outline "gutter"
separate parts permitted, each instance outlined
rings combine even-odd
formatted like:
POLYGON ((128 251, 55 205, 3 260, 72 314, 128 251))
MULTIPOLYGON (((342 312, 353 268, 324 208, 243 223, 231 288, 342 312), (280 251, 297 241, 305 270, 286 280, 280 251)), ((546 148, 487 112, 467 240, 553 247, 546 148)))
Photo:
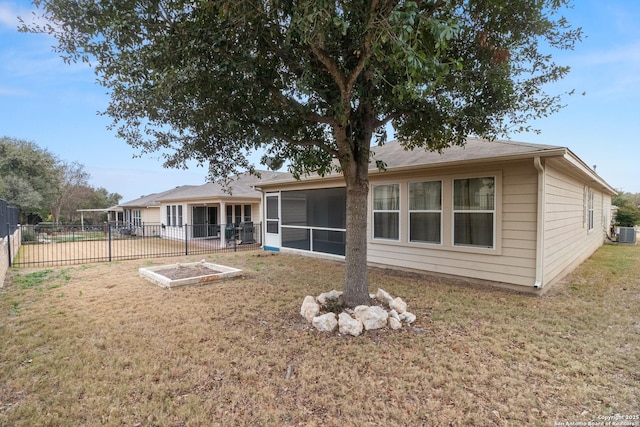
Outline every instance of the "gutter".
POLYGON ((537 218, 536 254, 535 282, 532 286, 537 289, 541 289, 544 285, 543 276, 544 266, 544 262, 543 258, 544 254, 544 242, 545 204, 546 200, 545 195, 546 191, 545 180, 545 170, 540 157, 534 157, 534 166, 538 173, 538 179, 537 218))

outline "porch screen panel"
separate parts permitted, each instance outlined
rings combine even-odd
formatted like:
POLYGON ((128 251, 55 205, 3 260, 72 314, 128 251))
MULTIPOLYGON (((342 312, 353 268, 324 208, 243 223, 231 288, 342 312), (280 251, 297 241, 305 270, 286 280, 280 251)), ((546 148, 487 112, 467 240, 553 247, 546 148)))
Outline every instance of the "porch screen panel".
POLYGON ((281 231, 282 235, 282 246, 285 247, 309 251, 311 249, 310 230, 306 229, 296 228, 287 228, 283 226, 281 231))
POLYGON ((346 228, 346 191, 343 187, 333 189, 305 190, 282 192, 282 219, 283 225, 289 225, 334 228, 346 228))
POLYGON ((338 188, 307 190, 300 190, 283 192, 281 197, 282 211, 282 244, 286 247, 340 255, 344 255, 345 245, 346 211, 346 188, 338 188))
POLYGON ((342 231, 318 230, 313 230, 313 248, 314 252, 319 252, 345 256, 346 240, 346 233, 342 231))
POLYGON ((269 233, 277 234, 278 232, 279 219, 278 212, 278 196, 266 196, 266 232, 269 233))

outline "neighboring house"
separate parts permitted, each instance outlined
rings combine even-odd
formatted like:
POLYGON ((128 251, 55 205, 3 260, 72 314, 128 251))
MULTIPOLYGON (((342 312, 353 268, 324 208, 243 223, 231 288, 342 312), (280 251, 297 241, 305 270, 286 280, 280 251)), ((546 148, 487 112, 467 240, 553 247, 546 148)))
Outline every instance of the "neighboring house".
POLYGON ((107 208, 107 219, 108 223, 119 226, 124 223, 124 213, 123 208, 118 205, 107 208))
POLYGON ((184 238, 186 223, 190 226, 186 232, 191 233, 190 238, 220 238, 222 247, 230 237, 231 229, 246 227, 247 231, 253 224, 262 222, 262 193, 254 188, 254 184, 258 182, 267 182, 283 175, 290 177, 290 175, 271 171, 259 171, 261 178, 247 173, 232 178, 227 187, 217 183, 209 183, 199 186, 188 186, 180 187, 174 191, 154 197, 154 201, 159 207, 160 216, 159 221, 163 226, 163 236, 171 238, 184 238), (225 233, 220 232, 225 229, 225 233))
POLYGON ((160 225, 162 221, 161 206, 157 199, 161 197, 168 196, 174 193, 185 191, 191 188, 196 188, 197 186, 184 185, 163 192, 150 194, 118 205, 117 207, 122 211, 122 227, 134 234, 141 234, 137 231, 145 225, 160 225))
MULTIPOLYGON (((591 255, 602 244, 611 219, 611 197, 616 191, 566 147, 503 141, 485 141, 469 138, 465 147, 450 147, 441 154, 422 150, 406 151, 396 141, 374 148, 370 170, 369 213, 367 223, 361 225, 368 230, 368 260, 371 265, 425 271, 496 283, 510 288, 537 291, 556 282, 591 255), (375 166, 377 160, 386 163, 386 171, 379 171, 375 166)), ((284 250, 342 258, 345 252, 346 196, 344 180, 340 173, 324 177, 313 176, 297 181, 285 175, 257 185, 263 192, 265 211, 264 249, 284 250)))

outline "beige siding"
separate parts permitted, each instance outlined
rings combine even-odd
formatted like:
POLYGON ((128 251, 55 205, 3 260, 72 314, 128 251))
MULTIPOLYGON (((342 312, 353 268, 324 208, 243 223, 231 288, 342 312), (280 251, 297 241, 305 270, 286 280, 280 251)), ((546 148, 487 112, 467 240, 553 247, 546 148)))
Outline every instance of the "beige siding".
MULTIPOLYGON (((431 175, 424 174, 407 177, 397 176, 385 179, 384 175, 373 178, 370 184, 397 183, 401 185, 400 242, 393 242, 369 239, 369 259, 371 263, 407 268, 526 286, 532 286, 535 281, 537 180, 537 174, 532 161, 527 160, 506 165, 490 165, 480 168, 451 170, 431 175), (465 177, 496 175, 496 249, 486 249, 452 246, 452 180, 465 177), (435 245, 412 243, 408 241, 408 204, 407 183, 422 180, 439 180, 443 182, 443 214, 442 245, 435 245)), ((369 237, 372 230, 369 225, 369 237)))
POLYGON ((158 206, 158 208, 141 208, 141 218, 143 224, 149 224, 153 225, 161 223, 161 213, 160 215, 161 210, 158 206))
POLYGON ((551 167, 546 167, 546 190, 545 195, 546 201, 544 253, 544 285, 548 286, 559 279, 586 259, 603 244, 603 223, 609 220, 610 202, 610 197, 597 191, 551 167), (585 204, 589 189, 594 192, 594 222, 593 229, 589 230, 588 223, 588 213, 585 204))

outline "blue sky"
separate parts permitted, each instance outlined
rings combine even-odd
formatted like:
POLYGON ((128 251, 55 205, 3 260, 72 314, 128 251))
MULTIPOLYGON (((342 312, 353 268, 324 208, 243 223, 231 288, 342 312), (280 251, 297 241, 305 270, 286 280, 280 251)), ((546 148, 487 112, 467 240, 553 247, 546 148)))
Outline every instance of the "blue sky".
MULTIPOLYGON (((124 201, 185 184, 203 184, 206 178, 206 170, 196 167, 186 170, 163 169, 158 155, 137 156, 138 152, 108 130, 109 118, 96 114, 106 108, 108 101, 107 91, 96 84, 92 69, 84 64, 67 65, 50 49, 54 42, 49 36, 17 33, 18 15, 29 18, 32 8, 29 1, 0 1, 0 135, 29 140, 50 151, 62 159, 82 163, 91 176, 91 184, 121 194, 124 201)), ((574 8, 564 13, 573 25, 583 27, 586 37, 575 50, 556 54, 559 63, 571 66, 572 70, 567 78, 548 89, 553 93, 576 89, 576 94, 565 99, 567 106, 557 115, 531 123, 542 132, 510 135, 513 140, 566 146, 590 166, 597 165, 597 173, 616 189, 640 194, 640 152, 638 148, 636 127, 640 122, 640 2, 633 0, 576 0, 574 8)))

